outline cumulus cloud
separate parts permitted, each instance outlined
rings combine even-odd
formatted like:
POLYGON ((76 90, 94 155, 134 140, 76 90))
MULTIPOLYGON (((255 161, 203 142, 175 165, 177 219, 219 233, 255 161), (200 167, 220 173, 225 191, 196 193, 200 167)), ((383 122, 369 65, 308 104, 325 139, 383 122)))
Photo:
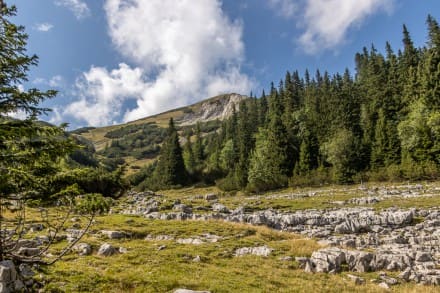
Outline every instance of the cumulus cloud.
POLYGON ((47 23, 40 23, 35 25, 35 29, 41 32, 46 32, 50 31, 53 27, 53 25, 49 23, 45 22, 47 23))
POLYGON ((62 6, 67 8, 74 14, 77 19, 81 19, 90 16, 90 10, 86 3, 81 0, 55 0, 55 5, 60 6, 62 6))
POLYGON ((118 67, 120 68, 109 71, 107 69, 99 67, 93 67, 76 81, 76 86, 78 90, 79 99, 67 106, 64 113, 75 117, 81 120, 87 121, 89 125, 103 125, 116 123, 119 118, 120 120, 122 104, 127 97, 135 98, 140 98, 148 85, 142 78, 143 70, 139 68, 132 69, 127 64, 123 63, 118 67))
POLYGON ((326 49, 333 49, 344 43, 349 30, 360 26, 366 18, 378 12, 383 11, 389 12, 392 11, 395 0, 304 0, 300 1, 296 0, 269 0, 269 5, 276 14, 288 19, 293 19, 296 23, 297 27, 303 31, 297 41, 306 53, 313 54, 326 49))
POLYGON ((124 121, 130 121, 219 94, 229 92, 248 93, 253 85, 252 81, 240 71, 240 66, 244 60, 244 47, 242 39, 242 23, 231 21, 223 12, 219 0, 106 0, 104 7, 107 17, 109 34, 116 49, 135 66, 120 64, 118 69, 109 70, 101 67, 92 67, 78 84, 80 98, 68 107, 67 113, 85 121, 91 125, 103 125, 112 123, 122 115, 124 121), (122 110, 123 102, 130 99, 135 100, 136 107, 126 111, 122 110))
POLYGON ((279 15, 286 18, 291 18, 294 16, 298 9, 298 1, 292 0, 269 0, 268 3, 271 8, 279 15))
POLYGON ((312 53, 322 49, 328 49, 333 48, 342 43, 343 43, 348 30, 354 26, 358 26, 369 16, 380 11, 391 11, 394 0, 363 0, 359 1, 345 0, 307 0, 304 16, 305 31, 298 40, 305 49, 312 53))

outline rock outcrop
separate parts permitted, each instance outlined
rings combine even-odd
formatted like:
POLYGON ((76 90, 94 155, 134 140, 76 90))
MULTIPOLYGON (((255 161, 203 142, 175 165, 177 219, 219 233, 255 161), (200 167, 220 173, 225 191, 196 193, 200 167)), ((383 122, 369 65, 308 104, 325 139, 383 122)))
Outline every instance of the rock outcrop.
POLYGON ((237 94, 226 94, 221 96, 215 97, 204 101, 200 103, 189 107, 190 108, 194 108, 196 109, 186 113, 176 121, 181 126, 196 124, 198 122, 205 122, 215 120, 223 120, 230 117, 232 115, 234 107, 238 112, 240 102, 241 102, 249 97, 237 94))
MULTIPOLYGON (((149 193, 133 194, 121 208, 122 213, 140 215, 150 219, 173 220, 218 220, 267 226, 274 229, 292 232, 317 239, 320 244, 327 247, 314 252, 310 258, 302 257, 295 259, 307 272, 318 272, 335 273, 344 270, 361 273, 375 271, 400 271, 398 281, 412 281, 423 284, 440 285, 440 208, 411 209, 391 208, 377 210, 370 206, 386 199, 439 196, 439 191, 417 185, 398 188, 359 188, 360 196, 342 202, 342 205, 364 205, 357 207, 343 207, 339 204, 334 204, 339 207, 319 210, 313 209, 291 212, 280 211, 272 209, 253 211, 243 207, 232 209, 220 203, 216 195, 197 196, 197 200, 206 199, 209 205, 207 209, 191 208, 180 202, 175 203, 173 210, 160 208, 166 200, 160 196, 149 193)), ((236 256, 249 254, 260 255, 269 255, 271 251, 268 247, 243 247, 235 251, 236 256)), ((306 193, 266 195, 267 198, 293 199, 320 196, 319 192, 310 192, 306 193)), ((177 243, 198 245, 208 242, 208 238, 197 237, 185 239, 178 239, 177 243)), ((385 286, 395 285, 395 281, 384 277, 377 281, 385 286)), ((354 282, 363 283, 354 278, 354 282)))

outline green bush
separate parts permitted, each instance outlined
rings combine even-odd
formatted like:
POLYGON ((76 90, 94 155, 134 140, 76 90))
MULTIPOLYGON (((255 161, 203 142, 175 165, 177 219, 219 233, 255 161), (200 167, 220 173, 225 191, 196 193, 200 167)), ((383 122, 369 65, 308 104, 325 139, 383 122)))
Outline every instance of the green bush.
POLYGON ((303 175, 295 175, 290 178, 289 182, 289 186, 292 187, 319 186, 328 184, 333 183, 333 181, 331 169, 322 167, 319 168, 312 170, 303 175))

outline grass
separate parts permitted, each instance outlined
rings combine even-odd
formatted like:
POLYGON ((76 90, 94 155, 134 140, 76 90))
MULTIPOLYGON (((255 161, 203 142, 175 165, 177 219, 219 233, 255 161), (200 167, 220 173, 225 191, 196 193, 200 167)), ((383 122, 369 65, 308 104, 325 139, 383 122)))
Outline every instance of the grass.
MULTIPOLYGON (((309 239, 300 235, 272 230, 266 227, 216 221, 173 221, 151 220, 136 216, 112 214, 98 217, 91 230, 82 241, 92 245, 94 252, 91 256, 81 256, 71 253, 51 267, 46 268, 43 278, 46 292, 172 292, 177 288, 185 288, 195 290, 207 290, 213 292, 386 292, 373 281, 378 278, 378 273, 367 273, 357 274, 366 280, 366 285, 356 285, 343 273, 334 275, 330 274, 309 274, 300 269, 294 258, 300 256, 309 256, 321 247, 315 239, 309 239), (274 250, 269 257, 251 256, 235 257, 234 253, 237 248, 259 246, 266 245, 274 250), (129 252, 108 257, 102 257, 95 255, 99 247, 105 241, 117 247, 125 247, 129 252), (200 237, 202 241, 207 233, 221 237, 217 242, 206 242, 200 245, 178 244, 175 239, 200 237), (108 240, 98 235, 99 230, 115 230, 127 232, 128 238, 120 240, 108 240), (174 240, 151 241, 143 240, 148 235, 171 235, 174 240), (288 256, 294 259, 286 261, 280 259, 288 256), (199 262, 192 261, 198 256, 199 262), (159 246, 167 246, 160 251, 159 246)), ((231 208, 245 205, 254 209, 279 208, 286 211, 314 208, 320 209, 339 206, 333 201, 343 201, 367 195, 356 186, 329 186, 321 188, 286 189, 271 193, 256 195, 223 193, 215 187, 191 188, 162 192, 162 208, 168 208, 177 199, 194 207, 212 205, 202 197, 210 193, 218 194, 218 201, 231 208)), ((440 182, 425 185, 432 197, 402 199, 390 198, 373 205, 376 209, 394 206, 405 208, 416 207, 440 207, 440 200, 435 191, 440 192, 440 182)), ((438 292, 438 288, 407 283, 391 287, 394 292, 438 292)), ((67 243, 59 243, 53 249, 58 250, 67 243)), ((389 186, 389 188, 404 189, 406 186, 389 186)), ((29 218, 38 214, 30 209, 29 218)))
MULTIPOLYGON (((178 199, 183 203, 195 207, 199 206, 209 208, 211 204, 203 199, 203 195, 213 193, 218 195, 218 202, 226 206, 231 210, 241 206, 254 210, 265 210, 270 208, 287 212, 291 212, 308 209, 323 209, 343 207, 354 207, 358 205, 347 203, 343 203, 351 199, 371 196, 364 191, 360 190, 359 185, 340 186, 336 185, 332 185, 319 188, 289 188, 277 191, 254 195, 242 193, 225 193, 215 187, 197 188, 187 188, 176 190, 171 190, 159 192, 164 195, 167 201, 164 205, 168 205, 178 199)), ((435 183, 425 183, 427 191, 431 196, 409 198, 393 197, 382 199, 380 202, 373 205, 362 205, 365 207, 372 207, 378 210, 391 207, 408 208, 423 208, 436 207, 440 206, 440 182, 435 183)), ((369 183, 369 187, 381 186, 384 190, 386 188, 406 191, 408 184, 395 185, 390 183, 380 183, 380 185, 373 183, 369 183)))
MULTIPOLYGON (((117 215, 110 215, 98 219, 95 229, 122 229, 137 237, 118 241, 103 239, 90 235, 83 240, 92 244, 95 250, 104 242, 109 242, 118 247, 122 246, 128 249, 128 253, 115 255, 107 258, 94 255, 79 257, 72 254, 48 269, 46 279, 47 284, 45 288, 48 292, 171 292, 177 288, 185 288, 195 290, 208 290, 212 292, 385 292, 370 280, 377 278, 377 273, 359 274, 367 280, 365 285, 357 286, 342 274, 314 274, 306 273, 300 269, 295 261, 279 260, 285 256, 310 256, 312 252, 320 248, 316 241, 289 233, 274 231, 264 227, 254 227, 246 225, 212 221, 205 222, 191 221, 184 222, 172 221, 147 220, 142 218, 117 215), (183 245, 170 240, 166 241, 143 241, 144 235, 171 235, 176 238, 195 237, 205 233, 210 233, 223 237, 219 242, 199 245, 183 245), (266 245, 275 250, 269 257, 250 256, 234 257, 234 251, 239 247, 266 245), (196 256, 200 256, 201 262, 192 261, 196 256), (159 245, 166 245, 166 249, 158 250, 159 245)), ((394 287, 397 292, 434 292, 434 288, 417 286, 412 283, 394 287)))

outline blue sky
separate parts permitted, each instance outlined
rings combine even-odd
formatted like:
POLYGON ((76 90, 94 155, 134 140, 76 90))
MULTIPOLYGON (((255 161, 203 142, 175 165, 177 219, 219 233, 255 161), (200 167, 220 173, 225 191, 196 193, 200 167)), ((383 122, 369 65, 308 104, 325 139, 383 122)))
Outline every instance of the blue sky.
POLYGON ((54 123, 69 122, 72 128, 90 125, 97 126, 126 122, 199 101, 221 93, 236 92, 247 95, 252 91, 258 95, 273 82, 278 83, 288 70, 298 70, 302 74, 307 67, 312 73, 317 69, 340 73, 347 67, 354 73, 354 54, 373 44, 382 51, 388 40, 396 51, 401 48, 402 24, 406 24, 416 45, 421 47, 426 41, 426 16, 430 14, 440 21, 440 0, 411 1, 385 0, 13 0, 5 0, 9 4, 15 4, 19 10, 14 22, 25 26, 29 35, 28 52, 40 56, 39 66, 32 69, 24 88, 38 87, 43 89, 56 88, 60 95, 44 104, 55 110, 48 116, 42 118, 54 123))

